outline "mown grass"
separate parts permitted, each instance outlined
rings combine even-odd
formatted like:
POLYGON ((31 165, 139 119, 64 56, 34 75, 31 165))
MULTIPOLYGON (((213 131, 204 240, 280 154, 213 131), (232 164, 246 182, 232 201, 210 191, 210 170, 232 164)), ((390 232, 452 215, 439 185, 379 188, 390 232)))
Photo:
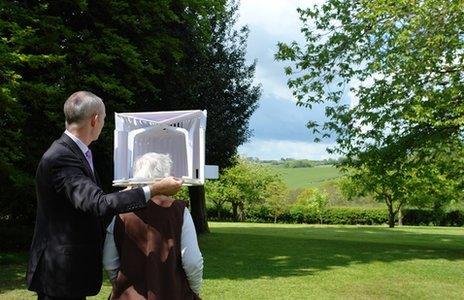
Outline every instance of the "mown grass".
POLYGON ((285 168, 281 165, 269 165, 269 167, 281 174, 286 185, 291 189, 311 187, 319 187, 326 182, 337 178, 340 176, 337 168, 333 166, 329 165, 317 166, 309 168, 285 168))
MULTIPOLYGON (((405 227, 390 229, 383 226, 332 226, 230 223, 210 223, 211 233, 200 237, 200 243, 205 260, 205 279, 202 294, 204 299, 420 299, 464 299, 464 228, 422 227, 405 227)), ((10 256, 1 255, 0 286, 0 299, 33 299, 33 294, 25 291, 21 277, 24 272, 26 256, 23 254, 10 256)), ((107 281, 99 295, 89 299, 105 299, 110 291, 107 281)))

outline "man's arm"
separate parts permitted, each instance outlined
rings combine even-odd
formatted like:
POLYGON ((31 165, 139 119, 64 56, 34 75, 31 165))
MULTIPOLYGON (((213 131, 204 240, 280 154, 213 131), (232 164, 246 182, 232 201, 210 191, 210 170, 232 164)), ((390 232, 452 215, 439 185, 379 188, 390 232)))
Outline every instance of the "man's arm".
POLYGON ((106 216, 140 209, 146 207, 146 202, 144 194, 141 188, 120 192, 105 194, 102 189, 85 174, 79 166, 71 165, 66 166, 60 166, 52 169, 52 175, 53 185, 56 191, 63 194, 70 201, 74 208, 81 210, 85 212, 89 212, 96 216, 106 216))
MULTIPOLYGON (((137 210, 146 207, 146 197, 142 188, 138 188, 126 191, 107 194, 83 172, 80 160, 70 155, 64 155, 52 162, 51 171, 52 184, 58 193, 63 193, 75 208, 99 216, 107 216, 137 210)), ((171 195, 176 193, 181 187, 183 181, 172 177, 168 177, 150 186, 150 197, 159 194, 171 195)))

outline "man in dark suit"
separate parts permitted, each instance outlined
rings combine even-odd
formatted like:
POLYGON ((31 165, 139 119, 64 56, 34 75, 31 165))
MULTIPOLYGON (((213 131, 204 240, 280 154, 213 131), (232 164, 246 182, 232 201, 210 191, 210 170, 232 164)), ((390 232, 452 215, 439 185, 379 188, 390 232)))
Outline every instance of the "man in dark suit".
POLYGON ((36 173, 37 215, 27 274, 27 282, 29 290, 36 291, 39 299, 83 299, 87 296, 97 294, 101 288, 102 278, 102 248, 105 231, 103 217, 136 210, 146 207, 146 202, 153 196, 158 194, 173 195, 180 189, 182 181, 173 177, 166 178, 150 186, 116 193, 105 194, 100 187, 98 176, 93 167, 92 155, 88 146, 99 137, 104 124, 105 108, 101 99, 92 93, 81 91, 75 93, 68 98, 64 106, 64 112, 66 120, 66 130, 60 138, 53 143, 40 160, 36 173))

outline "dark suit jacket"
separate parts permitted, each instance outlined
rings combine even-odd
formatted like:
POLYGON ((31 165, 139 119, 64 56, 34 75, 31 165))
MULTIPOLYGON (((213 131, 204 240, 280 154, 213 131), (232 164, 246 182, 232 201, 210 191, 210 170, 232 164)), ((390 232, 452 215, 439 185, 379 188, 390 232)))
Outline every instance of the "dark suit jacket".
POLYGON ((37 213, 34 235, 30 252, 30 258, 27 273, 27 283, 30 290, 57 297, 80 297, 97 294, 101 288, 102 278, 102 249, 104 233, 103 217, 136 210, 147 206, 142 188, 127 191, 105 194, 99 186, 97 177, 93 173, 82 152, 72 139, 64 133, 59 140, 55 141, 43 156, 39 164, 36 175, 37 213))

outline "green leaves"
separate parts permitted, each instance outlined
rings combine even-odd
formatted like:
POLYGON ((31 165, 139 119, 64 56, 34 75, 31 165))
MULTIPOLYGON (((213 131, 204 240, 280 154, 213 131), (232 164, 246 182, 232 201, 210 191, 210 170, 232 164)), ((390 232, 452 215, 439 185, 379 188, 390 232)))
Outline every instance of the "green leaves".
POLYGON ((249 162, 240 158, 236 158, 236 164, 224 170, 218 181, 209 181, 206 185, 206 198, 212 201, 218 207, 222 206, 222 203, 228 202, 232 205, 234 213, 234 218, 240 220, 245 216, 245 211, 251 207, 266 204, 273 208, 277 215, 283 212, 283 208, 286 204, 287 189, 280 176, 261 164, 249 162))
POLYGON ((92 145, 97 169, 108 190, 112 177, 113 112, 208 109, 208 121, 206 159, 211 163, 226 167, 238 148, 249 136, 248 121, 256 107, 260 94, 260 86, 253 86, 254 64, 248 65, 245 60, 247 29, 234 30, 236 7, 235 1, 228 6, 224 0, 138 1, 115 0, 111 1, 3 1, 0 10, 0 141, 0 181, 9 188, 0 198, 0 216, 14 214, 23 218, 23 214, 13 213, 13 206, 20 208, 27 201, 34 207, 32 179, 39 159, 52 141, 62 133, 64 120, 61 107, 68 96, 78 90, 90 90, 104 100, 107 112, 107 122, 99 141, 92 145), (13 196, 18 201, 10 201, 13 196))
POLYGON ((377 195, 379 200, 397 201, 400 206, 425 191, 436 201, 453 198, 447 191, 462 185, 462 178, 451 177, 452 170, 464 169, 462 162, 448 164, 452 156, 463 151, 464 72, 463 63, 464 40, 461 33, 464 26, 464 2, 435 0, 417 1, 387 1, 383 0, 365 1, 329 0, 321 6, 299 10, 302 28, 307 42, 303 45, 293 42, 288 44, 280 42, 276 59, 290 61, 292 68, 292 76, 287 83, 299 100, 298 104, 311 108, 312 104, 322 102, 327 105, 326 114, 328 121, 321 125, 309 120, 308 126, 316 135, 316 141, 335 133, 338 142, 333 152, 346 156, 345 165, 351 168, 351 176, 362 189, 358 192, 368 192, 377 195), (347 89, 351 92, 351 107, 344 106, 342 101, 347 89), (440 154, 451 148, 450 157, 445 157, 440 154), (450 169, 439 168, 444 162, 450 169))
POLYGON ((314 188, 307 188, 302 191, 297 197, 294 207, 294 209, 299 210, 303 212, 315 212, 319 216, 321 225, 323 223, 322 216, 325 209, 328 203, 328 195, 325 193, 318 190, 314 188))

